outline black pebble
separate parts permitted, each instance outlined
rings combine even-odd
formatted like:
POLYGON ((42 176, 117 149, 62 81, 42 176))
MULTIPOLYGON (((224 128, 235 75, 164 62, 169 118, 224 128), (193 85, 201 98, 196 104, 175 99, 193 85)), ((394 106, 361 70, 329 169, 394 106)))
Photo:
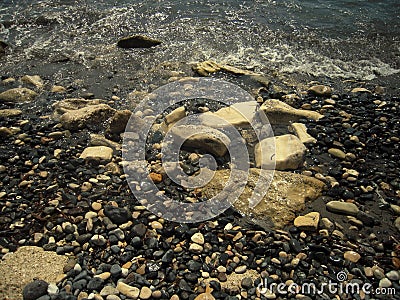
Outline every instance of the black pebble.
POLYGON ((42 296, 47 294, 48 283, 42 280, 33 280, 35 281, 29 283, 24 287, 23 292, 23 299, 26 300, 34 300, 42 296))

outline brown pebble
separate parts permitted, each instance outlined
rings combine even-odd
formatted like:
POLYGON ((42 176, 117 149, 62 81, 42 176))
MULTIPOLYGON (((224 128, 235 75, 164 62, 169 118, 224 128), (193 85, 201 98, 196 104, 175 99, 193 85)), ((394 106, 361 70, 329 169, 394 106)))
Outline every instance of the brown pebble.
POLYGON ((157 173, 156 173, 153 172, 149 174, 151 180, 155 183, 160 183, 162 180, 162 175, 157 173))
POLYGON ((102 208, 102 204, 98 202, 94 202, 93 204, 92 202, 92 208, 93 210, 98 211, 102 208))
POLYGON ((227 277, 226 273, 219 273, 217 277, 220 282, 225 282, 227 281, 227 277))

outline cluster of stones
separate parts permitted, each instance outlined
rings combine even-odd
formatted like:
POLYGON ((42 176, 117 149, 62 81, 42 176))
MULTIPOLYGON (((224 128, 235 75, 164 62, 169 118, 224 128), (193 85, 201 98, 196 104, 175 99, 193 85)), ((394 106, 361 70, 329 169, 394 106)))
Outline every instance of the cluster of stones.
MULTIPOLYGON (((0 216, 0 225, 12 234, 0 239, 2 259, 0 269, 2 274, 16 273, 5 281, 6 287, 16 288, 20 280, 24 285, 37 276, 41 278, 27 285, 23 292, 24 299, 56 299, 196 299, 285 298, 276 291, 261 295, 257 287, 263 279, 287 285, 313 281, 318 287, 344 269, 348 275, 347 282, 370 283, 377 287, 399 289, 399 254, 391 237, 383 238, 372 233, 366 236, 351 236, 351 229, 355 232, 378 223, 358 200, 381 191, 389 193, 397 182, 380 180, 377 187, 363 179, 365 171, 356 164, 358 153, 350 147, 371 143, 359 134, 349 138, 351 144, 339 140, 329 141, 331 131, 325 131, 333 121, 327 117, 320 118, 320 114, 329 115, 331 107, 340 105, 341 99, 334 97, 328 87, 315 86, 310 89, 301 109, 295 109, 278 100, 264 99, 261 108, 273 124, 289 126, 294 135, 274 136, 275 147, 282 155, 281 163, 265 199, 254 209, 249 208, 248 199, 265 163, 261 158, 250 171, 249 182, 235 209, 262 220, 272 219, 271 226, 282 227, 289 223, 287 230, 246 229, 230 213, 201 224, 176 224, 155 216, 131 198, 121 170, 120 137, 131 112, 115 110, 105 100, 67 99, 54 104, 55 120, 40 119, 15 121, 23 111, 13 108, 0 110, 0 118, 5 125, 1 131, 10 149, 0 155, 9 161, 0 166, 2 180, 0 198, 4 215, 0 216), (296 217, 299 211, 306 207, 305 200, 317 198, 326 183, 330 187, 327 194, 333 197, 324 202, 326 210, 308 212, 296 217), (307 157, 327 155, 342 165, 323 175, 324 170, 308 163, 307 157), (299 155, 287 155, 293 147, 286 146, 294 141, 300 147, 299 155), (347 228, 337 222, 342 215, 351 226, 347 228), (352 195, 354 183, 361 188, 360 194, 352 195), (23 245, 38 245, 32 248, 18 247, 23 245), (303 174, 289 172, 295 169, 303 174), (319 100, 308 101, 312 96, 319 100), (81 137, 83 131, 88 137, 81 137), (26 234, 30 229, 32 236, 26 234)), ((245 121, 233 106, 204 114, 218 114, 239 128, 244 128, 245 121)), ((203 194, 210 197, 221 189, 229 170, 220 170, 212 182, 203 188, 203 194)), ((161 127, 173 130, 172 124, 187 114, 185 108, 179 108, 166 117, 161 127)), ((21 91, 0 93, 1 102, 14 104, 30 93, 21 91)), ((191 142, 191 147, 222 156, 224 147, 207 147, 201 138, 191 142)), ((388 107, 394 112, 397 105, 376 101, 373 105, 378 110, 388 107)), ((151 176, 154 182, 163 183, 165 174, 155 169, 151 176)), ((397 217, 400 212, 399 205, 386 203, 387 210, 397 217)), ((267 148, 268 142, 260 140, 254 151, 267 148)), ((343 111, 340 116, 349 120, 358 116, 350 116, 343 111)), ((199 154, 194 151, 189 159, 198 160, 199 154)), ((253 104, 243 103, 239 105, 255 109, 253 104)), ((388 136, 389 143, 398 143, 393 137, 388 136)), ((350 132, 349 121, 342 127, 350 132)), ((390 120, 381 119, 381 123, 390 124, 390 120)), ((358 118, 353 127, 363 122, 358 118)), ((322 297, 332 297, 327 291, 322 297)), ((304 299, 310 299, 305 295, 296 295, 304 299)), ((35 87, 36 93, 40 94, 40 87, 35 87)), ((225 67, 222 71, 233 71, 225 67)))

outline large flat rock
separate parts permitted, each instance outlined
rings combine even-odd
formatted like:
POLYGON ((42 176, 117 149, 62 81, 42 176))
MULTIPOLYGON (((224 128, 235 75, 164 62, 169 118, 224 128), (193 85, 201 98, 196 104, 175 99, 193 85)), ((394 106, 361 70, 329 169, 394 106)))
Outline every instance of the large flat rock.
MULTIPOLYGON (((325 186, 323 182, 315 178, 288 172, 275 171, 272 179, 272 172, 263 173, 266 171, 252 168, 249 172, 248 180, 245 189, 233 206, 238 211, 244 215, 271 225, 271 227, 282 228, 286 225, 292 223, 296 216, 296 213, 302 211, 305 207, 306 201, 311 201, 320 196, 325 186), (253 192, 259 179, 262 191, 267 189, 267 193, 262 198, 257 205, 253 207, 251 202, 254 197, 253 192)), ((202 188, 202 193, 209 199, 221 192, 228 181, 230 172, 229 170, 218 170, 215 174, 213 179, 207 185, 202 188)), ((234 193, 235 186, 231 187, 234 193)))

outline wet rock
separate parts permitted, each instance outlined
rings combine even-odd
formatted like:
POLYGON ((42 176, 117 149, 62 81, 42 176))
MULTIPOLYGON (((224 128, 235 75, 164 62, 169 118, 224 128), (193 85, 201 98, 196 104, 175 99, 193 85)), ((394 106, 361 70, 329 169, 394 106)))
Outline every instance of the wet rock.
POLYGON ((308 92, 317 96, 329 96, 332 94, 332 90, 330 87, 323 85, 314 85, 308 89, 308 92))
POLYGON ((60 122, 64 128, 71 130, 77 130, 86 127, 99 127, 103 126, 103 122, 107 121, 114 113, 116 111, 106 104, 100 104, 96 105, 92 105, 75 110, 72 110, 65 113, 60 117, 60 122))
POLYGON ((299 139, 295 136, 290 134, 283 135, 265 139, 256 145, 255 150, 255 154, 256 166, 265 169, 274 169, 281 170, 298 169, 303 163, 305 154, 307 149, 299 139), (274 167, 274 160, 276 165, 274 167))
POLYGON ((357 214, 359 211, 358 207, 353 203, 338 201, 331 201, 326 204, 326 206, 327 210, 331 212, 343 214, 348 215, 357 215, 357 214))
POLYGON ((88 161, 94 160, 101 161, 107 161, 107 162, 111 161, 113 153, 113 151, 111 148, 104 146, 96 146, 92 147, 86 147, 80 156, 80 158, 84 159, 88 161))
POLYGON ((317 230, 320 217, 320 214, 317 212, 311 212, 303 216, 298 216, 294 221, 294 225, 300 229, 303 230, 317 230))
MULTIPOLYGON (((265 174, 261 169, 250 168, 247 183, 242 193, 234 204, 234 208, 243 214, 250 216, 256 220, 263 220, 263 222, 271 223, 272 227, 281 228, 285 225, 291 223, 296 218, 295 213, 304 209, 305 201, 308 200, 312 201, 320 195, 325 186, 323 182, 314 178, 302 175, 287 172, 275 171, 273 175, 270 173, 265 174), (264 187, 269 186, 267 193, 260 198, 253 195, 254 190, 257 183, 264 187)), ((234 195, 239 183, 233 182, 232 186, 226 186, 230 175, 229 170, 219 170, 215 172, 214 179, 202 188, 203 195, 210 199, 219 193, 225 188, 226 192, 234 195)), ((244 177, 239 177, 236 181, 241 182, 244 177)))
POLYGON ((0 109, 0 119, 4 118, 8 118, 20 116, 22 113, 22 111, 18 109, 0 109))
POLYGON ((288 125, 291 123, 296 122, 302 118, 317 120, 321 119, 324 116, 316 112, 300 109, 296 109, 285 103, 281 101, 274 99, 269 99, 264 102, 260 108, 267 115, 268 119, 271 124, 284 124, 288 125))
POLYGON ((121 39, 117 42, 117 46, 121 48, 148 48, 156 46, 161 44, 162 42, 158 40, 142 35, 137 35, 133 36, 127 37, 121 39))
POLYGON ((13 88, 0 93, 0 103, 4 102, 7 103, 15 103, 30 102, 34 100, 37 96, 38 94, 35 92, 27 88, 13 88))
POLYGON ((182 125, 178 126, 174 126, 169 133, 173 135, 175 143, 180 143, 184 141, 184 147, 199 149, 215 155, 221 157, 225 155, 230 142, 229 138, 224 134, 223 135, 220 131, 214 130, 206 126, 186 125, 182 125))
POLYGON ((48 283, 42 280, 34 280, 34 281, 26 285, 23 290, 23 299, 26 300, 35 300, 40 297, 47 294, 48 283))
POLYGON ((30 84, 38 88, 42 88, 44 86, 44 82, 40 77, 39 75, 24 75, 21 79, 21 81, 25 83, 30 84))

